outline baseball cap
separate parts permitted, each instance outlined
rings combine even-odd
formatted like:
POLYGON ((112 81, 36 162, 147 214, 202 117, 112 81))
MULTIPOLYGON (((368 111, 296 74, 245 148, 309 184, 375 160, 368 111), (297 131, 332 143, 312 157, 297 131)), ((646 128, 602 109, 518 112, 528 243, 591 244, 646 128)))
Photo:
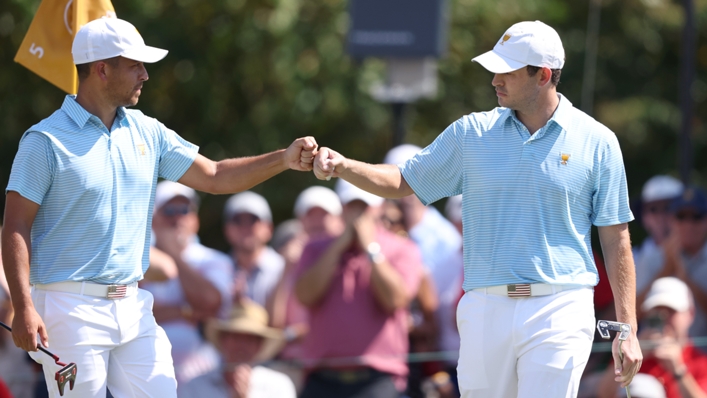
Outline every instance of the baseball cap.
POLYGON ((154 63, 164 58, 168 54, 167 50, 145 45, 144 41, 134 25, 126 21, 115 18, 99 18, 85 24, 75 35, 72 46, 72 52, 74 64, 78 65, 120 56, 136 61, 148 63, 154 63))
MULTIPOLYGON (((634 376, 630 385, 631 396, 643 398, 666 398, 666 393, 663 384, 655 377, 651 375, 642 373, 639 373, 634 376)), ((627 397, 627 393, 625 388, 618 387, 618 397, 627 397)))
POLYGON ((560 69, 564 66, 565 54, 560 37, 554 29, 540 21, 525 21, 513 25, 503 34, 492 50, 473 58, 471 62, 477 62, 491 72, 499 74, 513 71, 529 65, 539 67, 547 67, 551 69, 560 69))
POLYGON ((387 153, 384 159, 384 163, 397 165, 405 162, 414 156, 422 150, 420 147, 412 144, 403 144, 390 149, 387 153))
POLYGON ((157 184, 155 196, 154 207, 155 211, 159 210, 162 206, 174 198, 180 196, 187 198, 189 201, 198 206, 199 204, 199 198, 195 190, 182 184, 171 181, 163 181, 157 184))
POLYGON ((686 188, 685 188, 681 194, 671 202, 671 210, 674 214, 683 209, 691 208, 699 214, 703 214, 707 213, 707 196, 702 188, 691 186, 686 188))
POLYGON ((311 209, 317 207, 321 208, 333 215, 339 216, 342 211, 341 203, 336 193, 330 189, 322 186, 313 186, 302 191, 296 200, 294 208, 294 213, 297 218, 302 217, 311 209))
POLYGON ((654 281, 642 305, 643 311, 648 311, 659 306, 663 306, 671 308, 678 312, 684 312, 690 309, 691 305, 691 296, 688 286, 682 281, 675 277, 663 277, 654 281))
POLYGON ((683 190, 683 183, 673 177, 665 175, 656 175, 648 180, 644 185, 642 191, 641 198, 643 202, 649 202, 663 200, 673 199, 679 196, 683 190))
POLYGON ((335 189, 343 206, 354 200, 360 200, 364 202, 369 206, 381 206, 385 200, 381 197, 365 191, 342 179, 338 179, 335 189))
POLYGON ((229 198, 225 205, 224 212, 224 217, 227 219, 231 219, 235 214, 246 213, 253 214, 263 221, 272 222, 272 216, 270 208, 265 198, 258 194, 251 191, 244 191, 229 198))

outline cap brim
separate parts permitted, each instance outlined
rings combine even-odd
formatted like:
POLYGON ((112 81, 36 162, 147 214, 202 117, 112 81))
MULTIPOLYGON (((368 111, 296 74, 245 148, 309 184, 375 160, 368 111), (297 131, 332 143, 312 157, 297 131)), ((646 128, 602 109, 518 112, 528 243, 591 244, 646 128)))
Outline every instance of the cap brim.
POLYGON ((506 58, 493 51, 489 51, 472 59, 471 61, 479 63, 490 72, 498 74, 511 72, 527 66, 526 64, 506 58))
POLYGON ((683 312, 689 310, 689 302, 681 302, 681 300, 677 299, 671 294, 662 293, 653 296, 649 296, 644 302, 642 306, 643 311, 648 311, 656 307, 662 306, 670 308, 678 312, 683 312))
POLYGON ((153 63, 157 62, 161 60, 168 54, 168 50, 158 48, 149 46, 144 46, 144 47, 133 49, 121 55, 125 58, 130 59, 136 61, 147 63, 153 63))

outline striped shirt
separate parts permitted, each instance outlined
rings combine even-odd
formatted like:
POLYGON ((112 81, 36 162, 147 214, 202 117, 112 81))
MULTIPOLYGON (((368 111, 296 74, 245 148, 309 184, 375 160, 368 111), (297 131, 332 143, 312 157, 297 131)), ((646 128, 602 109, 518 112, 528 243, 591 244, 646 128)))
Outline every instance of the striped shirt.
POLYGON ((140 280, 149 263, 149 241, 155 191, 158 177, 175 181, 182 177, 197 155, 198 147, 186 141, 157 121, 136 110, 119 108, 110 132, 97 117, 89 113, 76 102, 75 96, 68 95, 60 109, 25 132, 21 139, 6 191, 16 191, 22 196, 40 205, 31 230, 32 248, 30 270, 31 284, 67 281, 88 281, 104 284, 126 284, 140 280))
POLYGON ((462 208, 464 256, 464 290, 507 284, 532 283, 567 284, 594 286, 599 281, 590 243, 591 225, 608 226, 629 222, 634 218, 629 207, 626 179, 620 148, 616 137, 609 129, 577 109, 561 94, 560 102, 553 116, 544 127, 531 135, 511 109, 500 107, 488 112, 468 114, 450 125, 436 140, 417 155, 399 167, 403 176, 423 203, 428 204, 447 196, 463 194, 462 208))

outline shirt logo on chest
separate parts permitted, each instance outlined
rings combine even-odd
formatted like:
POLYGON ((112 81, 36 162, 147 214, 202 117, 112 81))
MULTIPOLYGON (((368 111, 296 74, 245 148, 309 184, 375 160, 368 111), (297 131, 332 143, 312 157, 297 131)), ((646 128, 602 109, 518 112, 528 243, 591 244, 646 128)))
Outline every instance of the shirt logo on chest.
POLYGON ((146 148, 145 144, 138 144, 137 147, 138 150, 140 155, 143 156, 147 155, 146 154, 146 148))
POLYGON ((561 165, 567 165, 567 163, 571 156, 571 154, 561 153, 560 156, 561 161, 561 165))

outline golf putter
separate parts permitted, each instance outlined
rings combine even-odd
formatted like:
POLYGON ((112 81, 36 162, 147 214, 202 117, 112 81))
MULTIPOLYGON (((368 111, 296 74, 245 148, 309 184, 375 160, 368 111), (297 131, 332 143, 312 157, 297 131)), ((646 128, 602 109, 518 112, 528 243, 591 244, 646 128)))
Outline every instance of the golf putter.
MULTIPOLYGON (((599 333, 603 339, 610 339, 610 332, 612 331, 619 332, 618 339, 619 339, 619 343, 618 347, 619 351, 619 358, 622 363, 623 361, 622 343, 628 338, 631 331, 631 325, 624 323, 616 322, 612 321, 600 320, 597 324, 597 329, 599 333)), ((628 385, 624 388, 626 389, 627 398, 631 398, 629 386, 628 385)))
MULTIPOLYGON (((65 384, 69 383, 69 389, 73 391, 77 373, 77 365, 73 362, 68 364, 61 362, 59 357, 53 354, 45 348, 38 344, 37 347, 39 350, 53 358, 56 364, 63 367, 55 373, 55 379, 59 390, 60 396, 64 395, 65 384)), ((1 326, 12 333, 12 329, 4 323, 0 322, 0 326, 1 326)))

